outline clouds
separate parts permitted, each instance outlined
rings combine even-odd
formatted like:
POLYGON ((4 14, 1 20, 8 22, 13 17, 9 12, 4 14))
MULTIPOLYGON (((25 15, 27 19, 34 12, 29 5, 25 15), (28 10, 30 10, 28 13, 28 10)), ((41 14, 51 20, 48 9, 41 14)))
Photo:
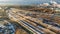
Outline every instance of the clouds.
POLYGON ((43 3, 50 2, 50 0, 0 0, 0 5, 1 3, 8 4, 38 4, 43 3))
MULTIPOLYGON (((19 1, 19 2, 30 2, 30 1, 46 1, 46 0, 0 0, 0 1, 5 1, 6 2, 6 1, 12 2, 15 1, 16 2, 16 1, 19 1)), ((48 0, 47 1, 48 1, 48 0)))

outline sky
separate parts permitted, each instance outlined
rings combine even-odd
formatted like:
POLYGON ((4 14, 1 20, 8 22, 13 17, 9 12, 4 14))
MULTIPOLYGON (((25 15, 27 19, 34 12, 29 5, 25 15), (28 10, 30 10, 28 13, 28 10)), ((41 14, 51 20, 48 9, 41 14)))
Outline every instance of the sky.
MULTIPOLYGON (((20 4, 18 5, 24 4, 22 5, 31 4, 36 4, 47 3, 51 1, 52 0, 0 0, 0 4, 20 4)), ((60 1, 60 0, 53 0, 59 3, 60 1)))

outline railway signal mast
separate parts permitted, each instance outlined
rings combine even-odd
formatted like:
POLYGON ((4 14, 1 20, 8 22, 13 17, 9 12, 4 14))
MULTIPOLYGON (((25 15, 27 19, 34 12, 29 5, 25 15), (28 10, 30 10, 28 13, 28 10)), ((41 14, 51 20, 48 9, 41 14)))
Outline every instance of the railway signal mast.
POLYGON ((53 0, 50 1, 50 2, 52 5, 53 6, 52 11, 55 10, 55 7, 57 3, 53 0))

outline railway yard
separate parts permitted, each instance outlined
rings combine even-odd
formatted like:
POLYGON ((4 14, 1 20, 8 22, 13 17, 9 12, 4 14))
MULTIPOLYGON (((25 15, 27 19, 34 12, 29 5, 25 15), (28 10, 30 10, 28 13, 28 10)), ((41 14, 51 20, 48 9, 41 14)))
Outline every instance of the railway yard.
MULTIPOLYGON (((6 34, 8 33, 8 34, 11 33, 11 34, 60 34, 60 16, 56 15, 55 13, 56 13, 54 10, 50 10, 50 9, 39 8, 37 9, 35 8, 35 9, 25 9, 23 10, 23 9, 18 9, 18 8, 10 8, 10 9, 6 10, 7 16, 9 17, 7 18, 8 20, 4 19, 3 22, 5 22, 7 24, 8 23, 9 24, 8 26, 6 25, 8 29, 5 31, 6 32, 6 34), (9 25, 12 25, 10 26, 11 27, 11 29, 9 29, 9 25), (7 30, 10 30, 7 32, 7 30), (11 32, 12 31, 12 32, 11 32)), ((1 34, 3 34, 2 32, 1 34)))

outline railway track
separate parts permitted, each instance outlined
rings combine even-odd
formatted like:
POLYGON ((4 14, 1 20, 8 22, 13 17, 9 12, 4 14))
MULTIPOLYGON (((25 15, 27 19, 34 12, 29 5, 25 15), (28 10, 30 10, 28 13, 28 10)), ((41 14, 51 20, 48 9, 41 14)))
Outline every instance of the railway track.
POLYGON ((29 30, 35 34, 40 34, 38 33, 43 34, 60 34, 60 28, 54 26, 49 24, 43 23, 42 20, 36 19, 38 18, 33 18, 29 16, 25 16, 24 14, 16 13, 15 14, 12 10, 12 13, 11 11, 7 14, 9 14, 9 18, 12 20, 16 21, 17 22, 22 26, 29 30))
MULTIPOLYGON (((16 20, 17 18, 15 17, 16 19, 15 19, 17 22, 24 27, 29 30, 36 34, 38 34, 36 32, 38 31, 36 31, 29 26, 23 23, 22 20, 17 21, 18 20, 16 20)), ((13 17, 14 17, 14 16, 11 16, 13 17)))
POLYGON ((54 15, 56 14, 51 14, 38 12, 37 11, 35 12, 36 11, 31 11, 23 10, 12 8, 11 11, 15 11, 13 12, 19 11, 17 12, 28 16, 34 17, 39 19, 40 18, 46 19, 50 21, 52 21, 59 24, 60 26, 60 16, 54 15), (35 15, 34 16, 34 14, 35 14, 35 15))
MULTIPOLYGON (((51 28, 51 30, 55 31, 57 34, 58 30, 60 29, 56 28, 56 27, 48 24, 42 23, 43 22, 37 19, 27 17, 26 19, 33 21, 45 27, 48 28, 48 29, 51 28), (55 27, 56 29, 54 29, 55 27), (52 28, 52 27, 54 27, 52 28), (50 27, 51 26, 51 27, 50 27), (57 31, 57 32, 56 32, 57 31)), ((22 15, 20 14, 22 16, 22 15)), ((24 16, 25 17, 25 16, 24 16)))

